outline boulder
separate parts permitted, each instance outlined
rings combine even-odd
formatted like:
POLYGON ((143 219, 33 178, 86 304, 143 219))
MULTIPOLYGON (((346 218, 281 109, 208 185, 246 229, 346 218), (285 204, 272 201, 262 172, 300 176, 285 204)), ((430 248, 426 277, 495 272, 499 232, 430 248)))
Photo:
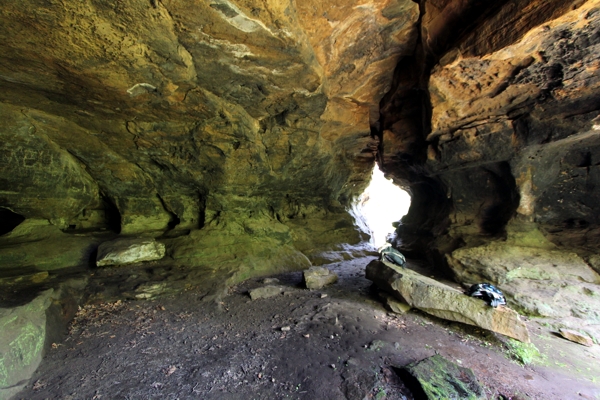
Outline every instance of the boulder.
POLYGON ((540 242, 538 245, 544 247, 529 247, 517 244, 515 239, 511 240, 511 231, 506 242, 501 241, 473 247, 466 247, 458 249, 445 257, 459 282, 488 282, 501 286, 503 293, 512 300, 514 306, 525 313, 556 318, 577 317, 584 321, 579 323, 599 324, 600 320, 600 297, 598 289, 600 275, 589 266, 581 256, 571 251, 552 249, 540 242))
POLYGON ((52 302, 53 288, 43 292, 33 300, 27 304, 11 308, 0 308, 0 398, 7 399, 22 389, 33 374, 42 360, 46 335, 46 312, 52 302))
POLYGON ((380 292, 379 295, 391 311, 397 314, 404 314, 411 310, 411 306, 404 302, 398 300, 391 295, 385 292, 380 292))
POLYGON ((560 329, 559 331, 560 335, 564 337, 566 339, 579 344, 589 347, 593 345, 593 342, 591 338, 576 331, 567 329, 560 329))
POLYGON ((474 373, 471 369, 462 367, 450 361, 439 355, 435 355, 419 361, 412 363, 399 369, 399 374, 412 391, 416 398, 437 399, 485 399, 486 397, 483 388, 477 380, 474 373))
POLYGON ((304 271, 304 278, 307 289, 320 289, 326 286, 334 283, 338 281, 338 276, 327 269, 328 268, 315 266, 304 271))
POLYGON ((165 245, 156 241, 155 239, 149 238, 144 239, 140 238, 128 238, 124 239, 118 239, 111 241, 102 243, 98 249, 97 262, 97 266, 126 265, 146 261, 158 260, 164 257, 165 253, 165 245))
POLYGON ((270 285, 265 286, 249 290, 249 294, 252 300, 254 300, 273 297, 282 293, 284 289, 280 286, 270 285))
POLYGON ((393 268, 375 260, 366 267, 366 277, 388 293, 412 306, 437 317, 476 326, 511 337, 526 343, 531 342, 526 325, 521 321, 518 313, 504 306, 492 308, 483 301, 470 297, 455 289, 405 268, 393 268))

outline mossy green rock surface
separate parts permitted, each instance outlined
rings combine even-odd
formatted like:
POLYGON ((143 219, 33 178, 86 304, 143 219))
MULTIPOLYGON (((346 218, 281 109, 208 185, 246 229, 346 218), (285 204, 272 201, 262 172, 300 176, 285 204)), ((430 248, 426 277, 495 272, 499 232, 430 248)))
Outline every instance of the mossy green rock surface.
POLYGON ((44 292, 28 304, 12 308, 0 309, 0 399, 7 399, 22 389, 41 362, 46 334, 46 310, 50 306, 53 289, 44 292))
POLYGON ((424 394, 426 398, 431 400, 438 399, 485 399, 484 390, 477 380, 472 370, 467 368, 461 367, 439 355, 435 355, 425 359, 408 365, 402 368, 401 371, 405 377, 408 373, 409 379, 413 381, 413 393, 416 398, 421 398, 424 394))

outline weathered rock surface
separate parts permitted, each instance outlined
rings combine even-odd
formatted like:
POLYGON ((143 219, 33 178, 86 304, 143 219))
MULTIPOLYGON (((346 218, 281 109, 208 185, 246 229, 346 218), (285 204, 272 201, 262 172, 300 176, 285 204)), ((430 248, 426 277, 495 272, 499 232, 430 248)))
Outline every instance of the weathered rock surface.
POLYGON ((468 284, 484 281, 489 281, 500 286, 505 294, 520 308, 530 314, 555 317, 575 315, 584 316, 588 319, 599 320, 600 316, 596 310, 600 307, 600 297, 592 295, 599 291, 600 276, 576 253, 541 248, 516 246, 506 242, 493 242, 482 246, 457 249, 448 257, 448 261, 456 275, 458 281, 468 284))
POLYGON ((481 327, 519 340, 526 343, 530 342, 529 334, 526 325, 521 321, 517 312, 506 307, 492 308, 483 301, 470 297, 455 289, 406 268, 393 268, 375 260, 366 267, 366 277, 390 294, 412 306, 437 317, 481 327))
POLYGON ((398 66, 398 84, 382 104, 382 157, 384 169, 400 183, 410 187, 414 205, 398 230, 404 246, 402 250, 429 253, 431 259, 444 265, 443 255, 463 245, 479 245, 506 234, 508 223, 522 223, 540 231, 556 245, 577 248, 579 252, 598 253, 599 234, 597 176, 598 139, 596 118, 600 112, 600 80, 597 75, 600 20, 597 0, 574 2, 522 0, 492 6, 474 1, 425 2, 422 32, 421 55, 398 66))
POLYGON ((439 355, 434 355, 423 360, 415 362, 400 368, 400 376, 412 383, 411 389, 416 398, 424 398, 432 400, 439 399, 450 399, 454 400, 465 399, 486 399, 484 388, 481 386, 472 370, 458 365, 439 355))
POLYGON ((576 331, 567 329, 560 329, 559 331, 560 335, 569 340, 586 346, 591 346, 594 344, 593 343, 592 339, 576 331))
POLYGON ((262 287, 251 289, 249 290, 249 294, 252 300, 274 297, 274 296, 279 295, 283 292, 283 287, 274 285, 268 285, 262 287))
POLYGON ((53 290, 51 289, 42 293, 29 303, 25 305, 8 309, 0 309, 0 349, 0 398, 7 399, 22 389, 39 365, 42 359, 46 334, 46 311, 50 305, 53 290))
POLYGON ((399 314, 404 314, 409 311, 412 307, 403 301, 400 301, 389 294, 385 292, 380 292, 379 295, 385 302, 385 303, 392 312, 399 314))
POLYGON ((309 289, 320 289, 326 286, 337 282, 338 278, 337 274, 333 273, 328 269, 324 267, 313 266, 303 272, 303 275, 306 287, 309 289))
POLYGON ((0 311, 0 399, 8 399, 24 387, 39 365, 45 352, 50 349, 51 343, 58 343, 64 339, 68 326, 81 303, 87 283, 87 278, 73 278, 64 280, 54 285, 54 289, 47 289, 47 271, 31 275, 28 283, 23 279, 3 280, 0 299, 1 306, 0 311), (4 291, 11 293, 21 293, 17 298, 11 298, 6 296, 4 291))
POLYGON ((147 261, 160 260, 165 256, 165 245, 151 238, 122 238, 111 241, 102 243, 98 248, 98 252, 96 262, 97 266, 125 265, 147 261))
POLYGON ((379 102, 389 88, 397 60, 413 52, 418 33, 419 5, 410 0, 290 3, 222 0, 194 4, 178 0, 153 2, 139 0, 117 5, 89 1, 64 5, 30 0, 8 5, 0 10, 0 53, 5 61, 0 65, 0 151, 0 206, 23 218, 47 219, 62 230, 109 230, 121 234, 181 235, 210 226, 225 236, 236 235, 247 219, 261 216, 290 229, 294 240, 290 245, 308 255, 323 252, 340 243, 357 243, 361 240, 344 208, 366 185, 378 143, 370 132, 379 115, 379 102))
POLYGON ((57 226, 51 224, 48 220, 28 219, 20 224, 13 230, 0 238, 0 268, 5 268, 11 270, 21 270, 26 271, 32 268, 39 270, 52 270, 69 267, 82 266, 88 266, 92 255, 102 241, 106 240, 103 232, 96 235, 75 235, 62 232, 57 226))

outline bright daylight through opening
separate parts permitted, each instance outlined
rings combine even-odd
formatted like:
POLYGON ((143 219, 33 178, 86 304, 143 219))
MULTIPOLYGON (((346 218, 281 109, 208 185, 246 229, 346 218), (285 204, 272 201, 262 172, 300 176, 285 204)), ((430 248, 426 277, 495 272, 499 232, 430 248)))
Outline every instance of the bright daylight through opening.
POLYGON ((398 221, 407 213, 410 206, 411 199, 409 194, 398 186, 394 185, 392 181, 385 178, 383 173, 376 164, 373 170, 370 184, 356 201, 352 208, 351 212, 355 218, 357 224, 363 231, 371 235, 371 243, 377 248, 383 245, 386 241, 387 236, 395 230, 391 223, 398 221))

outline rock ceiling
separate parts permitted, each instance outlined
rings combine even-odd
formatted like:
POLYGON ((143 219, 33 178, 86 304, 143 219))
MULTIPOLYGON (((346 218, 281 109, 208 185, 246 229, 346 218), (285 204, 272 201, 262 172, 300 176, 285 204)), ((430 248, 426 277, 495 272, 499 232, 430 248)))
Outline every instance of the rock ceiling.
MULTIPOLYGON (((62 232, 112 231, 124 235, 165 235, 171 259, 190 264, 244 263, 263 272, 286 259, 297 267, 307 266, 305 256, 341 243, 355 243, 361 240, 344 208, 365 186, 376 156, 384 170, 411 193, 414 204, 399 231, 406 252, 427 253, 436 261, 465 244, 474 245, 515 232, 540 232, 553 243, 594 251, 598 234, 600 141, 595 120, 600 106, 598 67, 600 15, 598 1, 518 0, 497 2, 438 0, 305 1, 213 0, 202 1, 162 0, 100 1, 25 0, 20 2, 5 1, 0 8, 0 209, 5 233, 24 218, 25 222, 1 239, 9 245, 59 235, 62 241, 83 239, 62 232), (256 267, 259 259, 273 256, 272 266, 256 267)), ((3 260, 13 267, 35 264, 32 248, 17 254, 13 248, 3 260)), ((84 260, 100 239, 71 246, 70 259, 84 260)), ((69 264, 63 258, 47 268, 69 264)))

